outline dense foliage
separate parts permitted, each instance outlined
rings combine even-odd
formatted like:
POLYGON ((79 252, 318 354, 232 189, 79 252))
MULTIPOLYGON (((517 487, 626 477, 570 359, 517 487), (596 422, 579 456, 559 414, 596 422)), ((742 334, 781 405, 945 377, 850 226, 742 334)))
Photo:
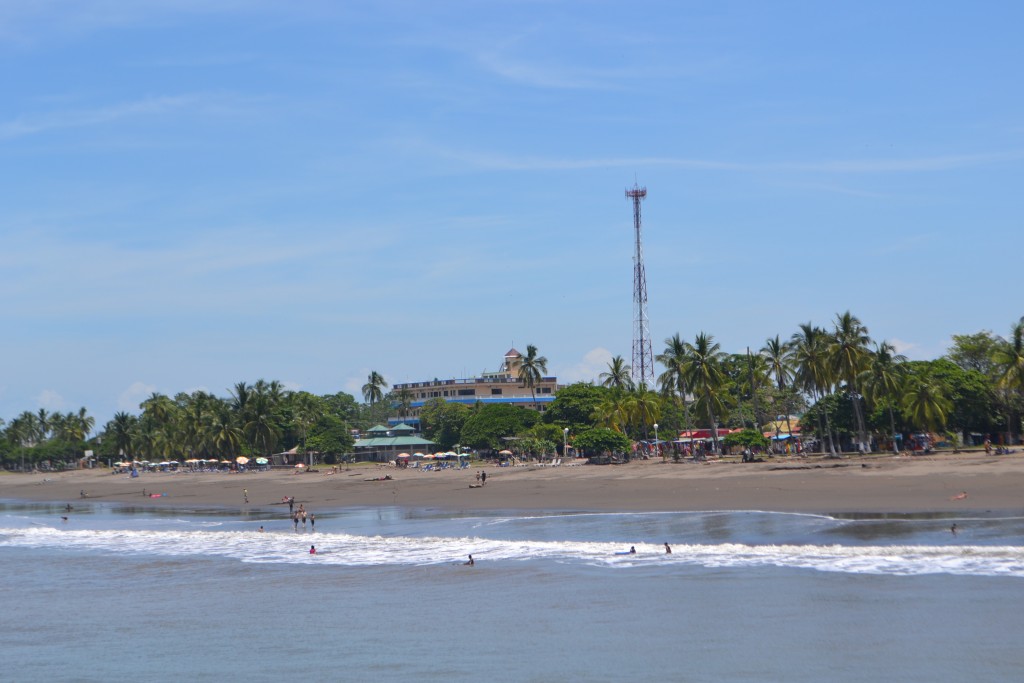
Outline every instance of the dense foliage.
MULTIPOLYGON (((848 312, 836 315, 831 330, 805 322, 787 339, 775 335, 756 351, 727 355, 711 335, 701 331, 691 343, 674 334, 656 359, 663 369, 655 387, 633 384, 628 364, 618 355, 599 376, 600 384, 578 383, 561 388, 543 414, 505 404, 466 406, 434 398, 418 410, 424 435, 446 450, 462 444, 484 452, 511 448, 521 454, 561 453, 564 441, 582 453, 629 453, 632 441, 652 439, 656 432, 669 441, 679 430, 709 429, 717 449, 721 430, 743 429, 723 441, 726 445, 763 446, 764 434, 792 433, 792 423, 799 415, 803 438, 830 452, 861 448, 897 448, 915 433, 926 431, 979 441, 982 437, 1009 443, 1019 442, 1024 411, 1024 318, 1012 326, 1006 339, 988 331, 955 336, 947 356, 929 361, 908 361, 890 343, 873 341, 860 320, 848 312)), ((102 458, 178 459, 264 455, 292 450, 336 458, 351 453, 354 433, 398 415, 401 420, 414 411, 412 397, 403 391, 385 393, 389 383, 374 370, 362 388, 364 404, 344 392, 324 395, 287 391, 279 381, 239 382, 223 398, 201 391, 170 397, 156 392, 141 403, 138 414, 119 412, 94 434, 95 420, 84 407, 75 413, 24 412, 0 425, 0 459, 8 469, 76 461, 89 450, 102 458)), ((531 344, 518 373, 521 384, 532 392, 548 361, 531 344)))

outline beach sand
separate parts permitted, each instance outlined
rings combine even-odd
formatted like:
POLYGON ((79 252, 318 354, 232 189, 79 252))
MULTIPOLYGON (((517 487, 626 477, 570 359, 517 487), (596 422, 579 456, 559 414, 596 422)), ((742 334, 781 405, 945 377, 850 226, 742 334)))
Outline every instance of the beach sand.
POLYGON ((253 509, 280 505, 287 495, 311 510, 356 506, 391 505, 466 510, 677 511, 712 510, 748 510, 834 513, 867 512, 1024 511, 1024 455, 985 456, 982 452, 928 456, 873 456, 835 460, 818 457, 772 459, 759 463, 740 463, 728 460, 703 463, 642 460, 622 465, 500 468, 488 466, 434 472, 359 465, 330 474, 330 467, 295 475, 292 470, 237 473, 143 473, 138 479, 100 469, 60 473, 0 474, 0 498, 79 504, 84 489, 90 501, 118 502, 180 508, 207 506, 253 509), (487 471, 487 486, 473 487, 480 470, 487 471), (393 480, 368 481, 389 474, 393 480), (167 494, 156 499, 142 492, 167 494), (244 489, 248 490, 249 504, 244 503, 244 489))

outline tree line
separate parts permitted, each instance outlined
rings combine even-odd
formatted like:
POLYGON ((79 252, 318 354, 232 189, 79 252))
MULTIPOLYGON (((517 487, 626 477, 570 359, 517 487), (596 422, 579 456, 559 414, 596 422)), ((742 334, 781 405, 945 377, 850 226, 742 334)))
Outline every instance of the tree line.
MULTIPOLYGON (((790 433, 792 416, 799 416, 804 439, 811 434, 824 450, 899 448, 901 439, 919 431, 949 433, 954 440, 967 433, 991 436, 1006 443, 1019 442, 1024 404, 1024 318, 1013 325, 1007 338, 986 331, 954 337, 949 353, 933 361, 908 361, 890 342, 872 340, 866 326, 850 312, 837 314, 829 329, 806 322, 787 338, 771 336, 758 349, 726 354, 710 333, 699 332, 690 343, 675 333, 655 359, 662 369, 655 388, 632 383, 630 365, 616 355, 596 380, 562 387, 543 413, 508 405, 464 405, 433 398, 418 413, 423 434, 445 450, 460 445, 489 452, 508 449, 525 454, 560 453, 566 443, 583 453, 628 452, 633 441, 672 437, 681 430, 710 429, 715 450, 719 448, 719 430, 741 428, 749 432, 746 443, 755 443, 765 430, 790 433)), ((24 412, 0 426, 0 459, 7 468, 32 467, 35 463, 74 460, 89 449, 102 458, 178 459, 267 455, 295 448, 331 459, 352 452, 353 430, 364 430, 393 416, 409 417, 413 401, 406 390, 390 391, 382 374, 372 370, 362 388, 362 404, 345 392, 323 395, 287 390, 277 381, 238 382, 222 398, 203 391, 168 396, 155 392, 141 403, 139 415, 121 411, 94 434, 95 421, 84 407, 73 413, 24 412)), ((547 371, 547 361, 531 343, 517 371, 521 386, 532 391, 547 371)))

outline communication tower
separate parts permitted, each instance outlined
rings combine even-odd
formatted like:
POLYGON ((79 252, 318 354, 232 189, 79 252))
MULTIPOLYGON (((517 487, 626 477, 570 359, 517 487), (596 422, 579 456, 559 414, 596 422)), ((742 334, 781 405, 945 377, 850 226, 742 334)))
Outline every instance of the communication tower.
POLYGON ((646 188, 634 184, 633 188, 626 190, 625 196, 633 202, 635 241, 633 298, 633 318, 632 363, 631 370, 634 383, 638 386, 652 387, 654 383, 654 367, 648 315, 648 303, 646 279, 643 258, 641 228, 641 203, 647 193, 646 188))

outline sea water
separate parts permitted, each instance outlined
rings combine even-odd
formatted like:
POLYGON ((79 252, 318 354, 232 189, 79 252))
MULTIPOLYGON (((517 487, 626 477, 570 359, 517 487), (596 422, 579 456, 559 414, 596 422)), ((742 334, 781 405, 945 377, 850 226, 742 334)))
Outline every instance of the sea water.
POLYGON ((639 513, 454 513, 442 510, 391 508, 317 510, 316 532, 293 524, 282 511, 167 510, 108 504, 78 504, 63 522, 63 506, 9 502, 0 506, 0 648, 4 680, 118 681, 327 680, 450 681, 863 681, 1024 680, 1024 517, 997 514, 917 515, 817 515, 756 512, 639 513))

